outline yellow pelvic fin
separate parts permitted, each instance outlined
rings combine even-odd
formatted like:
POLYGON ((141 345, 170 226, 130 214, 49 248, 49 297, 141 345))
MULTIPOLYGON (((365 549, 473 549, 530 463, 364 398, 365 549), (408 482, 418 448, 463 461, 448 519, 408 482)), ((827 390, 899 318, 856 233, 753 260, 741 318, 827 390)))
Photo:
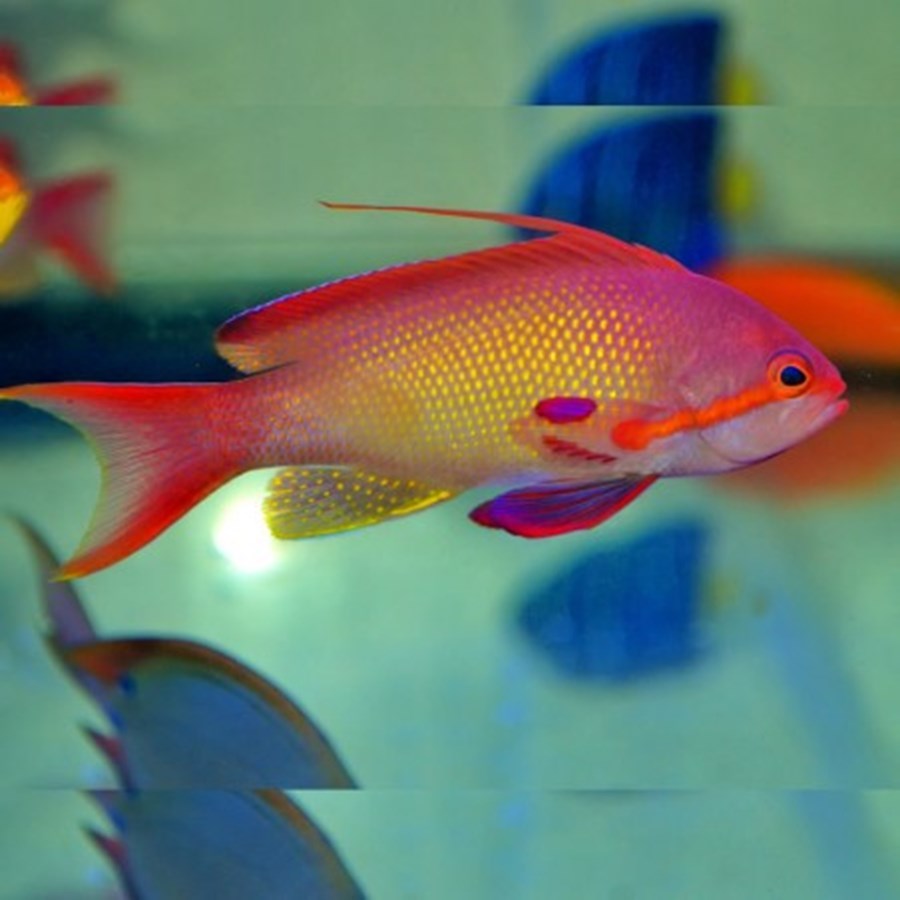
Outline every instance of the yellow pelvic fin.
POLYGON ((335 533, 378 523, 386 519, 415 512, 450 498, 453 492, 416 481, 393 478, 348 467, 293 467, 280 470, 272 480, 264 504, 264 513, 270 529, 276 538, 295 539, 335 533))
POLYGON ((731 61, 726 63, 722 68, 719 92, 719 103, 725 105, 759 105, 765 103, 765 93, 757 73, 753 67, 742 62, 731 61))

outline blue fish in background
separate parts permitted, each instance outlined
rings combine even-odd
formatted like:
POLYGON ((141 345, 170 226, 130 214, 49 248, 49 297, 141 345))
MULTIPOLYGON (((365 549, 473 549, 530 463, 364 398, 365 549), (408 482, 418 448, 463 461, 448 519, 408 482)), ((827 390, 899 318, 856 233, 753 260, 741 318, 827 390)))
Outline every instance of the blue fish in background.
POLYGON ((127 783, 139 787, 166 788, 205 787, 223 788, 348 789, 356 784, 326 737, 295 703, 266 679, 228 655, 198 642, 167 638, 142 637, 99 641, 67 648, 62 655, 71 667, 108 687, 104 708, 117 730, 115 737, 90 733, 101 750, 122 770, 127 783))
POLYGON ((617 548, 599 550, 575 563, 526 596, 516 612, 517 624, 532 645, 562 673, 573 678, 606 680, 621 682, 688 665, 698 658, 701 647, 698 619, 703 600, 708 529, 698 521, 682 521, 652 530, 617 548))
POLYGON ((658 18, 597 32, 555 61, 537 81, 527 97, 530 105, 713 105, 723 103, 747 102, 752 95, 750 82, 736 69, 723 72, 724 44, 727 30, 723 17, 710 13, 690 13, 658 18))
POLYGON ((305 712, 271 682, 232 657, 199 642, 169 638, 139 637, 101 640, 72 585, 51 581, 59 563, 41 536, 23 520, 16 521, 27 540, 40 573, 44 613, 50 625, 46 643, 76 681, 94 699, 113 726, 111 735, 87 728, 89 737, 112 765, 121 783, 130 788, 188 788, 244 789, 276 787, 286 789, 353 789, 356 783, 326 737, 305 712))
POLYGON ((114 826, 112 835, 90 827, 86 832, 112 866, 127 900, 283 898, 312 897, 322 900, 357 900, 365 895, 328 837, 280 788, 354 788, 356 784, 320 730, 287 696, 252 670, 226 655, 197 642, 165 638, 101 640, 72 584, 51 581, 59 563, 41 535, 24 520, 13 518, 29 545, 41 579, 43 612, 49 622, 47 645, 81 687, 95 700, 116 729, 112 735, 88 729, 89 736, 112 764, 119 789, 88 792, 114 826))
POLYGON ((659 251, 676 258, 690 268, 701 269, 725 256, 729 252, 728 212, 742 204, 744 173, 734 168, 721 178, 722 124, 714 113, 699 112, 656 116, 599 128, 561 149, 535 175, 520 206, 522 213, 574 222, 659 251))
POLYGON ((319 900, 356 900, 365 896, 328 838, 285 794, 277 791, 201 791, 181 790, 140 792, 98 791, 90 793, 115 828, 113 836, 89 828, 89 835, 116 870, 125 895, 131 900, 235 900, 315 898, 319 900))

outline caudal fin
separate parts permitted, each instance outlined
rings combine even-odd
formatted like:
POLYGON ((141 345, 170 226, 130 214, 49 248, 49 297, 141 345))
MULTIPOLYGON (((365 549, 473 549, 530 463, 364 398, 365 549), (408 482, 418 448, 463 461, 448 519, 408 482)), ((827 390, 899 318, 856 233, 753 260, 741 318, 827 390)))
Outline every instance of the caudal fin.
POLYGON ((47 106, 85 106, 109 104, 115 102, 117 91, 117 85, 112 79, 102 76, 98 76, 62 86, 53 87, 39 92, 35 100, 36 104, 47 106))
POLYGON ((105 568, 139 550, 216 488, 240 472, 240 464, 226 449, 227 441, 216 424, 216 395, 223 385, 158 385, 79 383, 63 383, 0 389, 0 399, 18 400, 59 416, 81 430, 92 444, 102 468, 101 492, 94 516, 77 552, 57 573, 58 580, 80 577, 105 568))
POLYGON ((43 187, 35 195, 32 219, 37 240, 58 256, 93 289, 102 294, 112 294, 116 286, 116 277, 106 257, 106 247, 109 222, 109 203, 113 187, 112 177, 102 172, 77 177, 43 187))

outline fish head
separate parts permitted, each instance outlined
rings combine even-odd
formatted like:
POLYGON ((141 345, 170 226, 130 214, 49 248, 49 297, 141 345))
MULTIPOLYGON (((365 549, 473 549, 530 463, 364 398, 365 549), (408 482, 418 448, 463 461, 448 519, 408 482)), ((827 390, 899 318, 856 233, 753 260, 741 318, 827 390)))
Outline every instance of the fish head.
POLYGON ((685 354, 686 363, 676 378, 679 397, 691 416, 691 426, 679 437, 691 445, 683 457, 692 460, 690 474, 731 470, 768 459, 785 451, 817 432, 846 411, 847 401, 841 398, 847 386, 833 363, 798 332, 752 299, 711 281, 708 304, 700 326, 693 334, 691 351, 685 354))

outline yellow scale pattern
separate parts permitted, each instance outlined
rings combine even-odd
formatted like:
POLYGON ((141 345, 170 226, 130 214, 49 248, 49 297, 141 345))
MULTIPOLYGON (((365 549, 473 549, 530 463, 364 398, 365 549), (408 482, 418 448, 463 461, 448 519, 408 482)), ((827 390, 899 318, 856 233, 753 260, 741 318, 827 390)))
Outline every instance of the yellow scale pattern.
POLYGON ((427 311, 413 301, 393 322, 391 333, 356 331, 343 367, 351 388, 344 400, 350 421, 369 424, 359 433, 361 444, 398 456, 441 462, 452 484, 474 466, 514 470, 534 463, 535 451, 513 440, 511 424, 531 414, 538 400, 556 396, 589 396, 598 402, 598 420, 623 401, 650 402, 654 384, 652 360, 655 345, 642 312, 632 309, 627 285, 614 281, 599 285, 594 277, 569 275, 564 283, 546 274, 505 281, 506 296, 486 303, 483 292, 469 289, 430 303, 427 311))
POLYGON ((278 538, 291 539, 334 533, 379 522, 388 517, 408 514, 450 497, 449 492, 432 488, 413 480, 404 480, 372 474, 345 467, 293 467, 278 472, 272 481, 264 505, 264 512, 273 534, 278 538))

